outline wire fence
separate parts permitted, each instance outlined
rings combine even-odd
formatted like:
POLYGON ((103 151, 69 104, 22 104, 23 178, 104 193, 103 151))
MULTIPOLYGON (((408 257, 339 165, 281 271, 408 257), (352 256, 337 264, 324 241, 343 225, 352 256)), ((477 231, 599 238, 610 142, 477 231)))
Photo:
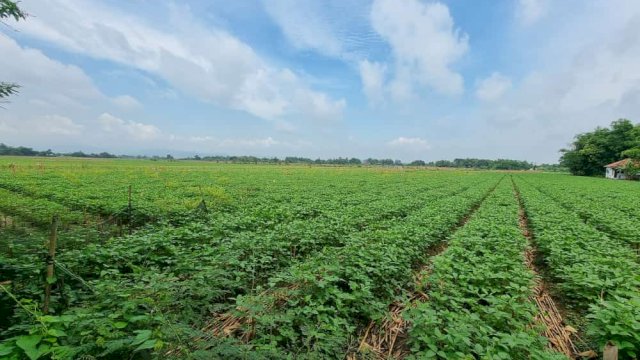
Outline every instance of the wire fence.
POLYGON ((95 294, 96 292, 95 288, 89 284, 83 279, 78 275, 72 272, 65 266, 57 260, 54 260, 54 265, 61 270, 66 274, 75 279, 79 281, 79 282, 93 293, 95 294))

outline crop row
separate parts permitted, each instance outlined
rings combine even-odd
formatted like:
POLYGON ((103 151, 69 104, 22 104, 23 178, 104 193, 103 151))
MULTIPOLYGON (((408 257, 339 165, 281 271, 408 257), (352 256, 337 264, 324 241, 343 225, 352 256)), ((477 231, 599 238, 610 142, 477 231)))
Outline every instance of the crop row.
POLYGON ((95 292, 84 291, 83 284, 67 277, 65 283, 77 288, 67 309, 54 303, 55 311, 71 316, 79 311, 93 315, 84 322, 75 320, 74 340, 97 345, 85 351, 92 353, 106 351, 116 344, 122 344, 126 334, 143 329, 156 329, 158 338, 172 338, 149 313, 163 312, 168 317, 174 317, 175 327, 185 327, 207 318, 208 313, 228 310, 235 296, 259 289, 273 272, 327 249, 345 247, 356 240, 360 244, 373 234, 397 227, 420 212, 416 209, 462 191, 479 182, 488 181, 485 177, 470 175, 455 178, 446 176, 427 185, 417 183, 404 185, 405 193, 399 193, 394 197, 380 197, 369 204, 373 207, 364 206, 358 201, 350 201, 351 206, 343 206, 342 211, 312 211, 311 215, 293 210, 282 212, 287 215, 268 222, 262 221, 257 229, 244 231, 240 228, 209 221, 191 221, 179 226, 156 226, 143 229, 132 236, 113 239, 104 244, 89 244, 85 248, 73 251, 64 251, 58 256, 59 260, 93 287, 95 292), (104 322, 108 312, 110 321, 129 324, 126 332, 117 328, 100 335, 95 332, 95 324, 104 322), (97 338, 110 339, 96 344, 97 338), (151 300, 155 308, 149 309, 151 300))
POLYGON ((537 311, 536 305, 531 301, 534 275, 525 263, 524 257, 528 244, 519 227, 518 220, 519 208, 510 181, 503 181, 462 228, 457 231, 449 241, 447 249, 439 256, 434 257, 431 268, 425 270, 426 274, 418 277, 421 281, 416 291, 427 295, 428 299, 416 302, 406 307, 404 318, 409 324, 407 343, 411 357, 420 358, 459 359, 468 358, 513 359, 563 359, 565 355, 548 351, 547 340, 540 335, 542 325, 533 326, 537 311))
MULTIPOLYGON (((399 187, 387 184, 369 192, 358 192, 354 185, 332 188, 322 196, 302 191, 297 187, 289 191, 281 188, 253 197, 245 203, 223 212, 213 210, 212 214, 199 214, 216 223, 225 225, 221 230, 227 233, 261 229, 269 229, 280 222, 298 219, 309 219, 324 213, 335 213, 339 210, 348 210, 351 214, 360 215, 361 227, 380 218, 395 218, 403 216, 413 199, 412 195, 399 187), (396 199, 396 202, 390 202, 379 196, 378 191, 396 199)), ((75 193, 76 201, 68 203, 65 188, 70 183, 54 182, 40 186, 35 183, 26 188, 20 187, 25 185, 17 181, 2 185, 11 188, 13 192, 2 190, 3 197, 0 208, 12 215, 27 215, 28 220, 39 225, 49 224, 52 214, 57 213, 62 215, 65 220, 77 220, 79 212, 85 213, 86 209, 91 208, 92 199, 90 194, 84 194, 79 190, 75 193), (68 207, 82 209, 81 211, 70 211, 68 207), (50 196, 43 196, 46 191, 50 192, 50 196), (32 188, 38 191, 27 190, 32 188)), ((114 221, 119 219, 126 223, 130 220, 135 224, 144 223, 149 213, 135 200, 131 214, 126 207, 120 209, 118 214, 110 214, 104 218, 114 221)), ((445 176, 427 184, 418 184, 415 178, 405 184, 415 191, 420 191, 442 187, 448 182, 445 176)), ((164 195, 168 198, 172 198, 176 195, 166 191, 164 195)), ((113 197, 102 201, 116 203, 113 197)), ((36 177, 24 180, 36 181, 36 177)), ((143 187, 150 184, 144 182, 143 187)), ((99 193, 94 189, 93 194, 99 193)))
POLYGON ((19 217, 36 225, 43 226, 49 225, 54 214, 59 215, 62 222, 66 224, 72 223, 79 224, 83 222, 85 218, 84 213, 71 210, 60 204, 43 199, 36 199, 18 194, 0 188, 0 212, 5 214, 19 217))
POLYGON ((556 189, 563 192, 566 196, 572 196, 595 202, 599 202, 619 211, 626 216, 632 218, 636 218, 640 217, 640 209, 630 199, 640 196, 640 189, 634 181, 616 181, 606 180, 599 178, 561 176, 550 176, 547 174, 535 174, 526 177, 527 181, 548 189, 556 189))
POLYGON ((585 314, 590 323, 585 330, 601 347, 608 341, 613 341, 618 346, 623 357, 632 358, 640 355, 640 267, 635 254, 625 243, 611 238, 582 221, 578 215, 565 209, 540 192, 527 182, 517 178, 516 182, 523 197, 523 201, 532 226, 537 246, 556 285, 568 307, 581 314, 585 314))
POLYGON ((369 233, 394 226, 416 211, 416 203, 422 208, 425 203, 444 196, 448 196, 460 191, 477 180, 470 178, 445 188, 419 192, 401 206, 388 200, 382 201, 387 208, 373 204, 372 208, 345 208, 341 213, 330 213, 310 219, 297 219, 278 223, 269 229, 263 228, 256 231, 237 232, 229 233, 217 223, 205 223, 191 222, 179 227, 154 228, 123 239, 113 239, 104 247, 100 245, 83 250, 94 255, 81 257, 74 253, 65 254, 79 271, 90 274, 99 272, 104 263, 109 263, 123 273, 129 273, 133 267, 154 268, 179 274, 185 279, 198 279, 206 282, 206 291, 210 300, 208 305, 214 305, 240 293, 247 292, 264 282, 272 272, 323 248, 343 246, 354 239, 369 233), (393 217, 389 215, 398 213, 403 216, 393 217))
MULTIPOLYGON (((138 225, 154 220, 192 212, 203 198, 217 221, 225 224, 238 219, 237 228, 255 228, 269 227, 278 221, 279 214, 289 213, 294 217, 311 217, 319 211, 336 211, 352 206, 368 207, 372 214, 380 210, 381 194, 398 199, 399 206, 412 195, 403 190, 404 185, 416 191, 446 185, 446 176, 441 176, 428 182, 423 182, 428 176, 408 172, 406 176, 395 176, 394 182, 374 176, 352 179, 348 177, 339 183, 333 176, 320 176, 313 178, 299 169, 289 173, 261 171, 257 173, 255 178, 245 169, 237 173, 226 170, 225 174, 219 174, 213 169, 201 168, 197 171, 168 171, 143 167, 138 169, 121 168, 53 169, 40 173, 33 169, 20 172, 0 171, 0 187, 32 198, 48 200, 78 211, 96 214, 106 218, 115 216, 124 222, 130 221, 138 225), (127 192, 131 184, 133 211, 129 214, 127 192), (141 170, 146 176, 139 176, 141 170)), ((386 202, 384 211, 395 204, 386 202)))
MULTIPOLYGON (((640 227, 637 222, 640 217, 640 211, 625 209, 624 204, 620 204, 618 200, 611 198, 611 191, 606 192, 588 191, 586 189, 592 190, 591 186, 583 189, 578 185, 569 186, 569 184, 546 182, 534 185, 529 181, 536 189, 558 202, 566 208, 575 212, 589 224, 617 239, 621 240, 637 248, 640 244, 640 227)), ((625 201, 629 203, 634 203, 628 197, 625 201)))
POLYGON ((441 242, 452 228, 456 226, 474 204, 478 204, 498 180, 495 176, 487 176, 485 181, 461 193, 446 197, 440 197, 426 204, 423 209, 392 228, 365 234, 341 247, 328 248, 316 255, 270 278, 268 289, 260 294, 238 297, 237 310, 232 316, 237 316, 242 326, 240 332, 251 338, 248 345, 238 343, 231 345, 222 338, 219 344, 209 344, 218 355, 229 353, 229 345, 239 352, 250 349, 268 357, 281 357, 285 353, 307 358, 326 357, 338 357, 344 354, 351 339, 357 329, 370 321, 383 315, 389 302, 411 281, 411 268, 423 261, 427 248, 441 242))
POLYGON ((0 170, 0 187, 29 196, 54 201, 73 209, 108 216, 126 209, 128 201, 128 189, 131 184, 133 205, 140 215, 152 219, 192 211, 203 198, 211 209, 250 208, 261 204, 282 205, 298 204, 307 209, 320 202, 327 206, 340 205, 342 197, 349 199, 355 192, 364 197, 376 195, 358 191, 369 189, 382 193, 391 191, 400 185, 411 184, 428 176, 411 172, 404 174, 393 174, 393 181, 379 176, 363 176, 353 171, 342 174, 342 181, 320 169, 283 169, 271 167, 257 169, 231 166, 192 167, 174 168, 152 167, 141 163, 140 167, 117 167, 91 166, 47 167, 41 171, 36 168, 26 167, 14 173, 6 168, 0 170))

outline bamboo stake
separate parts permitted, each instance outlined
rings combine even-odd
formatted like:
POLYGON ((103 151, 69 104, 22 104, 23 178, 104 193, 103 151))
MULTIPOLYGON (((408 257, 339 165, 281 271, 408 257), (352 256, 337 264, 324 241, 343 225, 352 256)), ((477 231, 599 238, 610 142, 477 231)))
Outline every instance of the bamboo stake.
POLYGON ((618 347, 610 343, 607 343, 604 349, 603 354, 603 360, 618 360, 618 347))
POLYGON ((129 221, 128 228, 128 232, 130 236, 132 233, 132 185, 129 185, 128 190, 128 223, 129 221))
POLYGON ((49 310, 51 291, 51 285, 50 280, 54 275, 54 265, 55 253, 57 241, 57 230, 59 222, 59 217, 57 214, 52 217, 51 229, 50 227, 49 246, 47 260, 47 273, 45 289, 45 295, 43 311, 44 314, 47 314, 49 310))

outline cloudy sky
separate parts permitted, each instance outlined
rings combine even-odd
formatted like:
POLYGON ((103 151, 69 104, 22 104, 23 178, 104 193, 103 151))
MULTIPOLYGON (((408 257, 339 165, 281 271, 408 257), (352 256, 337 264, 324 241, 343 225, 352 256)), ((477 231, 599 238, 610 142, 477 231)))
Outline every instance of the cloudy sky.
POLYGON ((137 154, 222 154, 237 155, 329 157, 343 156, 433 160, 459 157, 512 158, 540 162, 556 162, 559 149, 569 143, 574 135, 622 117, 640 121, 640 0, 505 0, 501 1, 351 0, 211 0, 163 2, 152 0, 119 1, 23 0, 20 5, 31 15, 26 21, 0 24, 0 80, 21 83, 21 91, 0 109, 0 142, 61 151, 77 150, 137 154))

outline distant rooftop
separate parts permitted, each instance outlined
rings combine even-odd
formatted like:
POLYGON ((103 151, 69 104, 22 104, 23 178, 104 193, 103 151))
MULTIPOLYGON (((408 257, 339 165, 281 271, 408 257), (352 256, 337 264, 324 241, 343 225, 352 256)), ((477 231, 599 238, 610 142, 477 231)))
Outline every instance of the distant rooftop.
POLYGON ((609 168, 620 169, 626 167, 631 160, 632 159, 627 158, 604 166, 605 168, 609 168))

